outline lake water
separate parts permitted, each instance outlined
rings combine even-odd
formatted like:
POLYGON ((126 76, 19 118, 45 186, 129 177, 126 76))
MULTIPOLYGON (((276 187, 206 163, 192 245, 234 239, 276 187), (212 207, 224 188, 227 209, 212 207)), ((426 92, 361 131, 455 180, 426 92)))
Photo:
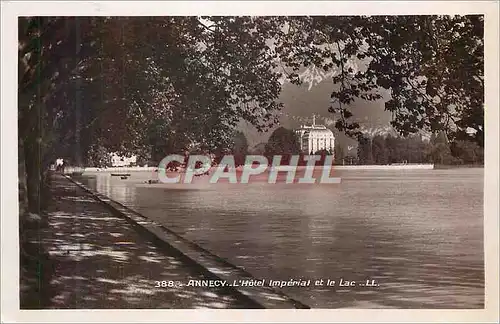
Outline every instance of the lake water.
POLYGON ((314 308, 484 308, 483 203, 483 169, 453 169, 449 170, 393 170, 361 171, 345 170, 336 175, 342 177, 342 184, 300 185, 280 183, 222 184, 207 187, 202 190, 182 190, 140 185, 153 176, 148 172, 133 172, 127 181, 104 173, 84 177, 83 181, 90 187, 134 209, 147 217, 164 225, 236 265, 243 267, 255 277, 269 280, 312 279, 311 286, 283 288, 285 293, 314 308), (339 287, 315 286, 313 281, 330 279, 337 282, 342 278, 349 281, 375 280, 379 287, 339 287))

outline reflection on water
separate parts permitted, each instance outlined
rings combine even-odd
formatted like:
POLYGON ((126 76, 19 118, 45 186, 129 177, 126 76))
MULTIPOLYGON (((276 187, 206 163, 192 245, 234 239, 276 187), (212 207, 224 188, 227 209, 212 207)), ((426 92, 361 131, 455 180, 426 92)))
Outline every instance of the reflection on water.
POLYGON ((254 183, 247 185, 222 184, 201 190, 177 190, 137 185, 152 177, 149 173, 134 173, 127 181, 105 174, 86 177, 82 180, 95 189, 161 223, 235 264, 243 267, 258 278, 278 280, 299 279, 340 279, 362 281, 374 279, 381 285, 375 288, 362 287, 348 288, 319 286, 283 288, 285 292, 312 307, 327 308, 347 307, 366 308, 385 307, 408 308, 484 308, 483 215, 483 169, 457 169, 455 170, 341 171, 342 183, 330 185, 302 185, 254 183))

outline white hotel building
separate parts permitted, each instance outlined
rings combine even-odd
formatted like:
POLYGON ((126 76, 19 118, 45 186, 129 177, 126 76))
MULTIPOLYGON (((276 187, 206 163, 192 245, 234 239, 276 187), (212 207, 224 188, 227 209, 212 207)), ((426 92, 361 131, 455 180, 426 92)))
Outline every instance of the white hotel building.
POLYGON ((300 144, 301 151, 307 154, 313 154, 320 150, 325 150, 329 151, 334 152, 335 138, 333 132, 324 125, 315 125, 315 118, 313 115, 313 124, 309 126, 310 125, 303 125, 299 128, 295 130, 297 136, 300 144))

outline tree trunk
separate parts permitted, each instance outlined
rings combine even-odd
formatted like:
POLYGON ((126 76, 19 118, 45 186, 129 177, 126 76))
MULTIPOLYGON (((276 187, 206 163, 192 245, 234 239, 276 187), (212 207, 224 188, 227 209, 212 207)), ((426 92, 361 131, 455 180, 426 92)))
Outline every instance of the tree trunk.
MULTIPOLYGON (((82 77, 78 73, 77 69, 77 77, 75 81, 75 134, 75 153, 74 151, 75 159, 75 164, 79 167, 83 166, 82 156, 81 151, 81 142, 82 106, 82 77)), ((80 60, 81 44, 81 22, 79 17, 75 17, 75 29, 76 37, 75 60, 76 58, 75 66, 77 66, 80 60)))
POLYGON ((46 165, 47 163, 44 157, 44 151, 42 146, 43 126, 41 110, 43 107, 39 106, 37 110, 33 110, 32 113, 37 116, 31 124, 31 127, 24 125, 27 130, 24 134, 23 148, 26 179, 26 191, 28 212, 42 216, 42 211, 46 208, 48 201, 44 185, 46 165))
POLYGON ((26 171, 27 196, 28 200, 28 212, 41 215, 42 206, 41 202, 42 182, 41 151, 41 146, 38 140, 36 139, 29 139, 24 144, 25 165, 26 171))
POLYGON ((19 141, 18 146, 18 189, 19 197, 18 195, 19 205, 19 213, 20 217, 24 214, 27 209, 28 202, 27 198, 26 175, 26 169, 24 155, 24 145, 22 141, 19 141))

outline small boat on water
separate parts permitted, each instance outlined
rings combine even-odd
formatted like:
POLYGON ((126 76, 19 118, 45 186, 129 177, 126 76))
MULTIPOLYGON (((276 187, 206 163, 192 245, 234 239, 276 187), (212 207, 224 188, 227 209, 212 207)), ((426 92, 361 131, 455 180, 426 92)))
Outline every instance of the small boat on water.
POLYGON ((131 174, 127 173, 111 173, 111 176, 127 177, 131 176, 131 174))

